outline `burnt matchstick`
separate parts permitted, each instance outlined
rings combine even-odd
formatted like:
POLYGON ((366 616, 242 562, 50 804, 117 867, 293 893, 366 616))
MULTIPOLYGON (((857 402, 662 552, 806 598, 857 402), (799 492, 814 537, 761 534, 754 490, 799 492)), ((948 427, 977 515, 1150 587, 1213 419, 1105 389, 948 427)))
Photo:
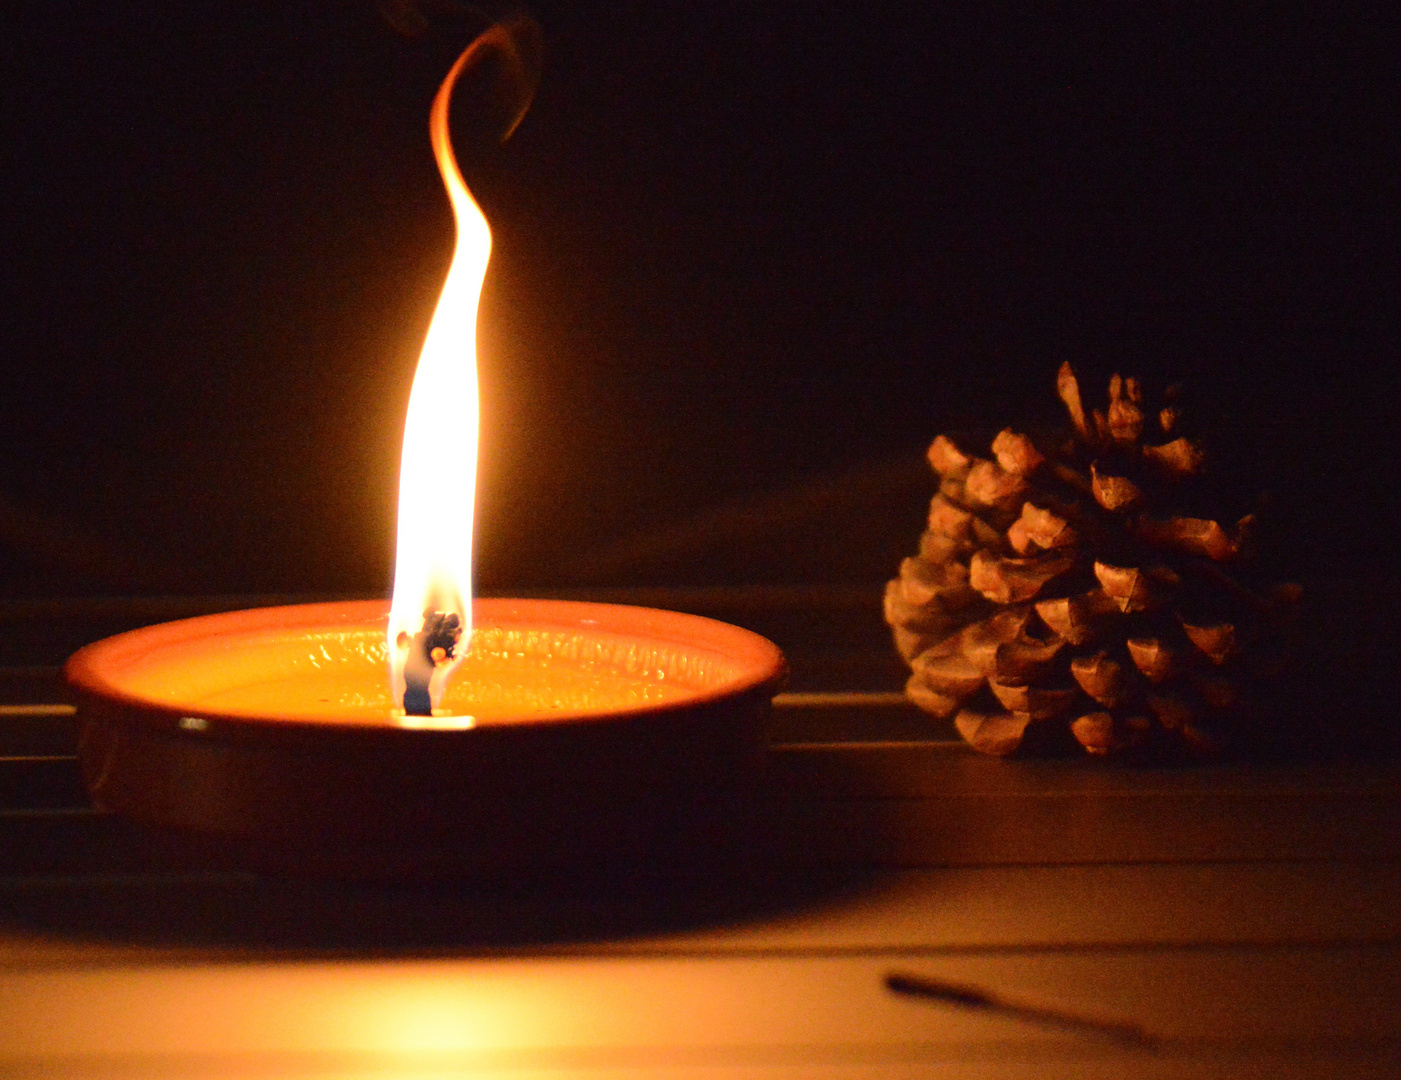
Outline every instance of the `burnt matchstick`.
POLYGON ((1143 1047, 1155 1046, 1157 1040, 1139 1025, 1093 1017, 1060 1009, 1011 1000, 981 988, 893 971, 885 976, 885 986, 891 991, 902 995, 940 1001, 968 1008, 992 1012, 1036 1023, 1100 1036, 1143 1047))
POLYGON ((425 611, 422 630, 411 637, 405 633, 400 633, 397 644, 408 651, 404 668, 405 686, 403 705, 406 715, 417 716, 431 716, 430 679, 436 667, 452 659, 462 635, 461 618, 455 613, 425 611))

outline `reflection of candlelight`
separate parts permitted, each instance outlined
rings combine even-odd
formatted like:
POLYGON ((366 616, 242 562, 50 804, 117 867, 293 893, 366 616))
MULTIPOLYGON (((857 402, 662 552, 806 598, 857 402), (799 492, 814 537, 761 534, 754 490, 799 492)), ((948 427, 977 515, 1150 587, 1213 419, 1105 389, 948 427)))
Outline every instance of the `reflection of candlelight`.
POLYGON ((145 821, 273 844, 342 866, 355 850, 440 849, 467 829, 482 852, 571 851, 651 821, 632 801, 694 785, 707 790, 754 775, 770 698, 785 676, 781 653, 757 634, 710 620, 652 609, 561 602, 470 599, 470 564, 476 436, 475 324, 491 236, 448 148, 447 103, 457 76, 487 51, 520 59, 511 29, 496 27, 477 40, 455 64, 433 104, 431 135, 458 222, 459 242, 425 343, 410 402, 401 471, 399 546, 392 612, 379 602, 327 604, 237 612, 145 628, 88 646, 70 659, 65 672, 78 706, 83 774, 95 804, 145 821))

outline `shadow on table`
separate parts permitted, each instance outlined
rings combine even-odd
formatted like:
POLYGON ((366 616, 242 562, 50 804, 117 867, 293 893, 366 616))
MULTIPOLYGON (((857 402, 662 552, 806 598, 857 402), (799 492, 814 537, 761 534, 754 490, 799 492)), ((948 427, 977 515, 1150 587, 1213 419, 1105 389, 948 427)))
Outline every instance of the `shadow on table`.
POLYGON ((149 831, 106 814, 63 814, 8 823, 16 854, 0 877, 0 943, 9 936, 77 947, 153 948, 164 953, 297 954, 425 954, 565 946, 690 933, 840 905, 867 890, 873 870, 828 861, 767 860, 760 852, 655 852, 641 859, 588 861, 582 857, 545 866, 437 867, 416 882, 362 865, 354 876, 320 877, 286 864, 277 873, 256 873, 247 852, 203 845, 173 833, 149 831))
POLYGON ((38 880, 0 891, 0 923, 21 934, 58 938, 75 947, 127 946, 185 953, 191 950, 241 954, 347 955, 429 955, 448 952, 513 950, 640 939, 766 919, 839 902, 862 890, 869 878, 858 870, 719 870, 698 868, 496 875, 430 886, 364 885, 262 877, 234 871, 38 880))

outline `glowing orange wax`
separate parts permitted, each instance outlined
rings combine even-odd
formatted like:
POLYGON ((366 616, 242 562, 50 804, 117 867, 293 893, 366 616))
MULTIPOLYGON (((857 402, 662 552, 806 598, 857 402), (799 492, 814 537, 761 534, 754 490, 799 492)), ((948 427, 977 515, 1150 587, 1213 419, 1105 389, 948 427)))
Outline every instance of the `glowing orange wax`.
POLYGON ((394 706, 384 674, 386 605, 381 602, 339 603, 235 612, 149 627, 86 648, 70 661, 69 679, 163 711, 180 713, 183 722, 221 717, 304 724, 380 727, 467 727, 476 724, 576 720, 700 702, 772 679, 783 663, 774 646, 756 635, 714 621, 650 609, 550 601, 478 600, 470 648, 434 717, 407 717, 394 706))
POLYGON ((302 638, 293 652, 273 663, 278 671, 294 668, 293 672, 202 693, 188 699, 192 708, 253 717, 271 715, 316 722, 382 724, 389 715, 414 726, 446 726, 471 719, 476 723, 507 722, 604 714, 693 698, 701 686, 670 666, 669 658, 656 646, 562 630, 476 626, 469 656, 460 664, 433 718, 399 717, 383 674, 386 657, 382 619, 375 624, 362 631, 340 631, 322 638, 302 638), (323 648, 333 659, 318 655, 323 648))

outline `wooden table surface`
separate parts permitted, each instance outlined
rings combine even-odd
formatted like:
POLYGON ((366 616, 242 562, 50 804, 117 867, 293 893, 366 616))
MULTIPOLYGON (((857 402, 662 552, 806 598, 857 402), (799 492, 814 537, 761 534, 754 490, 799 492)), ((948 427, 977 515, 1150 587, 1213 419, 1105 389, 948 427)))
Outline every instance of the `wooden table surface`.
POLYGON ((0 1076, 435 1076, 466 1073, 515 1077, 960 1076, 1388 1076, 1401 1074, 1401 762, 1376 752, 1181 768, 1126 767, 1085 761, 1003 762, 978 757, 903 702, 872 594, 859 589, 810 593, 769 589, 620 597, 718 614, 768 633, 791 655, 795 682, 777 703, 770 777, 742 856, 393 886, 272 878, 91 811, 72 760, 74 734, 54 666, 69 648, 116 629, 254 599, 10 604, 0 622, 0 1076), (962 1002, 892 993, 885 981, 893 972, 974 989, 962 1002))

